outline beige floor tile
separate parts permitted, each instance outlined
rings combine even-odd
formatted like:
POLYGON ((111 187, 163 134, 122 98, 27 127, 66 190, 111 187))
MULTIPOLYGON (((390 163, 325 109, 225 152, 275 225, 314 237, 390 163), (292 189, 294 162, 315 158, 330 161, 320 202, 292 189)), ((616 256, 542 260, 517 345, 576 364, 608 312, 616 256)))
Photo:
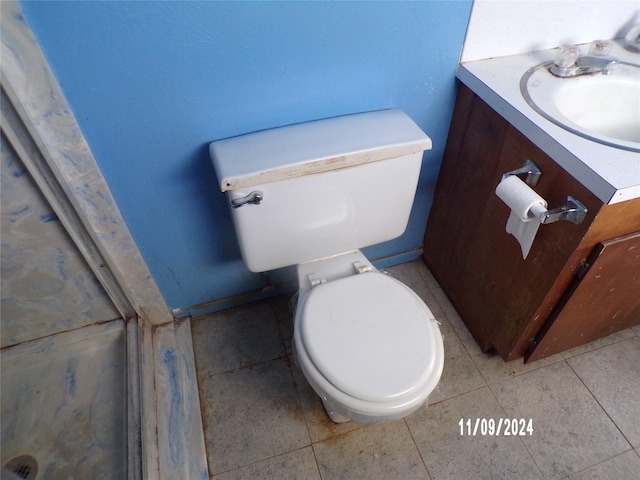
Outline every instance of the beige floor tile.
POLYGON ((520 437, 547 480, 561 478, 594 465, 629 449, 630 445, 569 366, 564 361, 550 365, 491 386, 493 392, 509 418, 532 420, 533 426, 533 435, 520 437))
POLYGON ((285 352, 279 331, 276 318, 271 306, 266 301, 225 311, 209 317, 203 317, 192 320, 192 334, 194 342, 194 349, 199 376, 206 375, 211 375, 244 367, 283 356, 285 352))
POLYGON ((638 410, 640 326, 544 360, 525 365, 520 361, 504 363, 499 356, 483 354, 427 268, 420 260, 388 269, 390 274, 418 292, 442 324, 445 346, 445 369, 439 385, 429 398, 431 405, 398 422, 372 426, 353 423, 335 424, 328 418, 320 400, 291 361, 292 317, 288 295, 193 320, 192 328, 210 472, 216 480, 267 478, 333 479, 444 478, 460 479, 541 478, 554 479, 573 474, 571 480, 603 478, 633 479, 640 456, 638 410), (459 419, 503 418, 533 418, 533 436, 460 436, 459 419))
POLYGON ((323 480, 386 479, 401 479, 405 480, 420 479, 427 480, 429 477, 407 427, 403 421, 384 424, 366 426, 360 429, 324 441, 313 445, 320 472, 323 480))
POLYGON ((640 447, 640 337, 633 337, 621 342, 571 358, 568 362, 607 413, 613 420, 633 447, 640 447))
POLYGON ((213 474, 223 472, 310 445, 310 441, 288 363, 285 359, 276 359, 249 368, 241 369, 213 376, 209 381, 201 382, 200 388, 203 419, 210 471, 213 474))
POLYGON ((442 310, 440 305, 427 285, 421 273, 427 267, 420 261, 416 261, 407 263, 388 268, 386 273, 400 281, 416 292, 429 308, 436 319, 442 323, 447 323, 448 321, 442 310))
POLYGON ((634 451, 630 450, 610 459, 606 460, 599 464, 570 476, 568 480, 600 480, 604 479, 627 480, 637 480, 640 475, 640 457, 634 451))
POLYGON ((269 300, 269 303, 272 307, 277 319, 290 318, 292 313, 291 306, 291 301, 295 294, 296 293, 286 294, 280 295, 269 300))
POLYGON ((628 339, 636 335, 633 329, 625 329, 584 345, 579 346, 569 350, 562 352, 562 356, 566 359, 612 344, 628 339))
POLYGON ((214 480, 271 480, 275 479, 282 480, 321 480, 312 447, 309 446, 302 449, 297 450, 275 457, 213 477, 214 480))
POLYGON ((562 356, 559 354, 543 359, 531 363, 525 364, 522 358, 514 360, 510 362, 506 362, 495 352, 489 353, 481 353, 472 357, 472 359, 485 380, 490 384, 502 381, 564 360, 562 356))
POLYGON ((473 363, 471 358, 453 330, 448 324, 444 324, 439 327, 443 335, 445 359, 443 373, 439 383, 429 397, 429 403, 432 404, 485 386, 486 384, 482 377, 473 363))
POLYGON ((292 346, 294 330, 294 318, 291 316, 278 319, 278 325, 283 344, 285 348, 286 355, 290 357, 293 353, 292 346))
POLYGON ((477 355, 482 353, 481 348, 475 340, 462 319, 457 312, 449 302, 444 293, 441 290, 440 293, 436 293, 439 303, 444 304, 444 310, 447 312, 446 317, 467 350, 468 353, 472 356, 477 355))
POLYGON ((419 270, 418 270, 420 274, 423 278, 428 287, 433 291, 436 289, 440 289, 440 286, 433 275, 428 268, 422 259, 414 261, 414 262, 419 264, 419 270))
POLYGON ((431 289, 432 292, 436 300, 447 318, 457 315, 457 311, 455 309, 444 291, 440 287, 436 287, 431 289))
POLYGON ((482 436, 481 426, 474 437, 475 419, 498 420, 506 415, 489 389, 485 387, 429 407, 407 418, 406 421, 424 460, 432 480, 447 479, 539 479, 543 478, 519 437, 502 435, 482 436), (471 436, 466 427, 467 419, 471 419, 471 436), (463 419, 462 433, 459 423, 463 419))
POLYGON ((340 435, 344 433, 362 428, 364 426, 355 422, 334 423, 329 417, 320 398, 309 384, 300 369, 291 359, 291 363, 293 376, 296 384, 301 405, 311 440, 313 443, 325 440, 332 437, 340 435))

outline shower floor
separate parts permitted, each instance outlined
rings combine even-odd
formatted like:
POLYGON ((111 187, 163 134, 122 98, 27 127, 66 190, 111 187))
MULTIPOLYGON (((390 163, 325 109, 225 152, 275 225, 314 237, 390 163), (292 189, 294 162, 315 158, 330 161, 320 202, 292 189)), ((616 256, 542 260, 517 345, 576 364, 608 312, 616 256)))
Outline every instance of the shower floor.
POLYGON ((1 353, 1 465, 17 474, 9 478, 58 480, 85 479, 126 479, 127 451, 126 325, 121 319, 98 325, 94 325, 5 348, 1 353), (35 468, 24 464, 30 457, 36 462, 35 468))

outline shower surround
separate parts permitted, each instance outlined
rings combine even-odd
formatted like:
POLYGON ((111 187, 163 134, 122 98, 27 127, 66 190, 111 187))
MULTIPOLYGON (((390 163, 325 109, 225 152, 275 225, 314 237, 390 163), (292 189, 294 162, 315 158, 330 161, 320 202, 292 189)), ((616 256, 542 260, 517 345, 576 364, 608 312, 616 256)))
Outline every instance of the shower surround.
POLYGON ((125 324, 121 319, 100 325, 94 325, 28 342, 2 350, 0 357, 2 365, 1 389, 2 447, 2 464, 6 470, 24 473, 20 478, 73 479, 91 478, 96 479, 127 478, 127 402, 126 341, 125 324), (32 458, 36 465, 26 474, 25 457, 32 458))
POLYGON ((136 362, 127 362, 126 324, 69 236, 9 141, 3 134, 0 149, 0 227, 2 231, 1 267, 2 273, 1 335, 2 347, 0 354, 1 453, 0 466, 22 479, 127 478, 128 422, 128 366, 137 367, 136 362))
POLYGON ((2 152, 2 321, 0 362, 2 369, 2 477, 25 479, 120 478, 130 480, 145 479, 208 478, 189 319, 174 321, 120 213, 71 110, 16 1, 0 1, 2 152))

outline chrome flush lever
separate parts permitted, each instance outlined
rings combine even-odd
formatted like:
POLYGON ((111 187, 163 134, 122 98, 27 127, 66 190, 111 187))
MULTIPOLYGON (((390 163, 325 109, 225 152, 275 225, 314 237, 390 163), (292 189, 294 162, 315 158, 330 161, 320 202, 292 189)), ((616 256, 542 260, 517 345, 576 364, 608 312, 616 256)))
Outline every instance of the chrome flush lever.
POLYGON ((257 205, 261 204, 263 200, 263 195, 260 191, 255 191, 244 197, 236 199, 231 200, 231 204, 232 208, 238 208, 248 204, 257 205))

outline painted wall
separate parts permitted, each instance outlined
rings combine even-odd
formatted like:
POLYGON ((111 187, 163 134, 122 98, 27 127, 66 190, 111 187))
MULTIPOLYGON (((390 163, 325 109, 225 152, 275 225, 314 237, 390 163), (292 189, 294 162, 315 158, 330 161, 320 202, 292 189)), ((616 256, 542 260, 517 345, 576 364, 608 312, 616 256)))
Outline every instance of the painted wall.
POLYGON ((399 239, 366 250, 372 260, 410 252, 420 247, 456 94, 454 76, 470 12, 471 1, 349 2, 21 2, 24 13, 53 69, 149 267, 170 308, 181 309, 266 287, 266 276, 249 273, 242 264, 225 198, 218 190, 206 148, 211 141, 278 126, 346 114, 388 108, 404 109, 431 137, 435 148, 425 154, 418 192, 408 231, 399 239))
POLYGON ((554 48, 563 43, 574 44, 588 43, 597 39, 610 39, 623 37, 630 26, 640 22, 640 4, 636 0, 475 0, 462 56, 462 62, 554 48))

